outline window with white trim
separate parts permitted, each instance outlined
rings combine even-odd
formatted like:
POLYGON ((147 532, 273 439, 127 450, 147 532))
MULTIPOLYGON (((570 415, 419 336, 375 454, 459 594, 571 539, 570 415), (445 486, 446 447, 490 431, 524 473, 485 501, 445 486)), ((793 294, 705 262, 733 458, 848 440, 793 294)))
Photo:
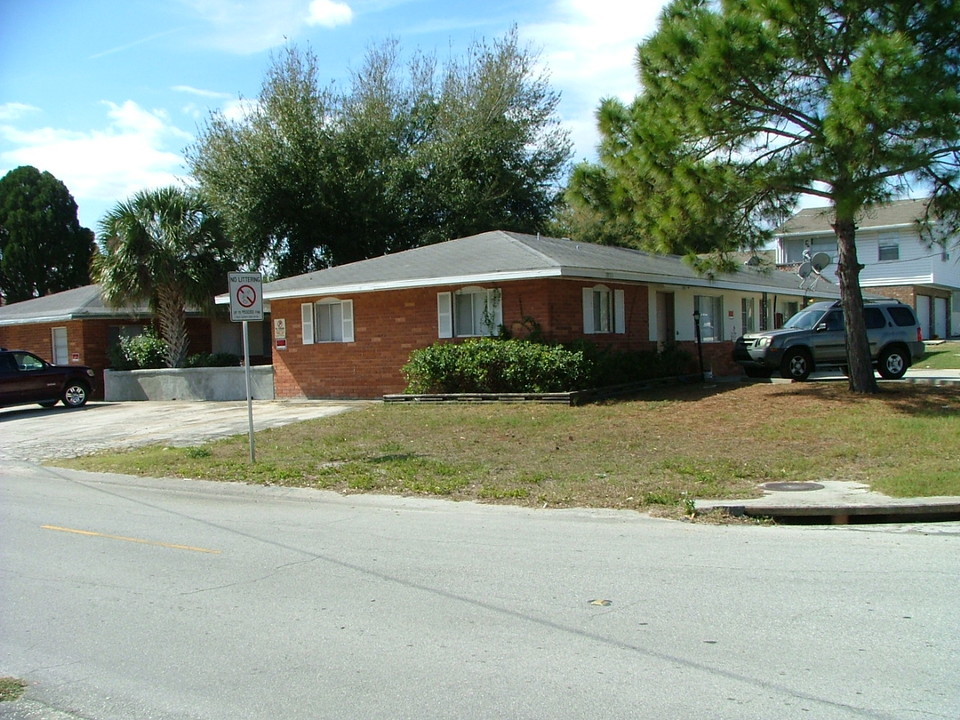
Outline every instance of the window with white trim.
POLYGON ((878 248, 878 261, 894 261, 899 260, 899 244, 895 241, 880 241, 878 248))
POLYGON ((756 331, 756 307, 755 298, 741 298, 741 334, 751 333, 756 331))
POLYGON ((592 287, 586 287, 582 288, 583 314, 583 328, 584 334, 596 334, 625 333, 625 306, 624 293, 622 289, 611 290, 602 284, 592 287))
POLYGON ((353 319, 353 301, 334 298, 325 298, 314 303, 307 303, 301 304, 301 323, 303 344, 308 344, 334 342, 354 342, 353 319))
POLYGON ((723 307, 722 296, 706 296, 698 295, 694 297, 694 310, 700 313, 700 321, 701 341, 706 342, 718 342, 723 340, 723 307))
POLYGON ((454 292, 438 292, 438 334, 440 338, 491 336, 496 335, 503 323, 501 297, 501 290, 470 286, 454 292))

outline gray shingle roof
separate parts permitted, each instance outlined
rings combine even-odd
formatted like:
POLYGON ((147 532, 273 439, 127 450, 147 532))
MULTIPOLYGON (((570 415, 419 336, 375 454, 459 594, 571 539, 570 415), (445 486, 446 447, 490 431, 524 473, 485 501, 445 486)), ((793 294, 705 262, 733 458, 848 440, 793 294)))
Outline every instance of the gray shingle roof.
MULTIPOLYGON (((929 198, 921 199, 905 199, 873 207, 863 212, 857 219, 857 226, 862 229, 895 226, 911 226, 924 216, 929 198)), ((811 233, 832 233, 833 206, 802 209, 778 228, 776 232, 780 235, 811 233)))
POLYGON ((7 305, 0 306, 0 325, 11 325, 46 322, 64 322, 70 320, 99 319, 141 319, 153 316, 148 306, 144 303, 117 308, 110 307, 105 302, 99 285, 88 285, 81 287, 7 305))
MULTIPOLYGON (((691 268, 679 256, 664 256, 627 248, 580 243, 569 240, 501 231, 484 233, 266 283, 262 291, 266 300, 286 298, 365 292, 403 288, 493 282, 550 277, 635 282, 756 291, 792 291, 799 294, 797 276, 789 273, 743 267, 737 273, 719 274, 713 278, 704 277, 691 268)), ((836 298, 835 288, 822 287, 814 295, 836 298)), ((218 300, 225 303, 228 299, 222 295, 218 300)))

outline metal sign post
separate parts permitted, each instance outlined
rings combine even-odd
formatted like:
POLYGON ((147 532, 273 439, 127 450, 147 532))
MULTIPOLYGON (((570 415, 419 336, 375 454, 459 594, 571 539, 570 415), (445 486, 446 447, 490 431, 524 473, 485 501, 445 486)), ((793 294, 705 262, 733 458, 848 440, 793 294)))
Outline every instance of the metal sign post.
POLYGON ((248 412, 248 432, 251 464, 255 463, 255 447, 249 351, 249 321, 263 321, 262 286, 262 274, 258 272, 230 272, 228 278, 231 322, 242 322, 243 348, 245 375, 245 384, 248 412))

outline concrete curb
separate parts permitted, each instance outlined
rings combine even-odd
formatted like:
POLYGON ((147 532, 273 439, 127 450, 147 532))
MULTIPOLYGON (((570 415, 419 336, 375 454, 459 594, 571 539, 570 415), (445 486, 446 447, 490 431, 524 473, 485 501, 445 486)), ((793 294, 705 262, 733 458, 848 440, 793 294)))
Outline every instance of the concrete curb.
POLYGON ((929 522, 951 520, 960 520, 960 497, 948 496, 921 498, 895 498, 871 491, 868 486, 859 483, 838 481, 823 481, 816 483, 770 483, 771 486, 794 485, 791 490, 779 491, 773 488, 760 486, 765 495, 759 498, 736 500, 699 500, 695 502, 695 511, 700 514, 720 509, 734 516, 765 517, 786 521, 838 524, 873 522, 929 522))

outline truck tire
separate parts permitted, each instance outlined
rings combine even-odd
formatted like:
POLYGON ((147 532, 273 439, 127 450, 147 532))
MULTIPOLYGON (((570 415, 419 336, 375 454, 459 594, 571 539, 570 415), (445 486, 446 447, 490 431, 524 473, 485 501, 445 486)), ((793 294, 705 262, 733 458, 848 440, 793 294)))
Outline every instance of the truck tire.
POLYGON ((902 349, 898 347, 884 348, 878 358, 877 369, 882 378, 887 379, 899 379, 903 377, 910 363, 907 353, 902 349))
POLYGON ((803 349, 791 349, 786 352, 783 358, 780 371, 783 378, 790 379, 796 381, 803 381, 807 379, 812 369, 812 359, 809 353, 803 349))

